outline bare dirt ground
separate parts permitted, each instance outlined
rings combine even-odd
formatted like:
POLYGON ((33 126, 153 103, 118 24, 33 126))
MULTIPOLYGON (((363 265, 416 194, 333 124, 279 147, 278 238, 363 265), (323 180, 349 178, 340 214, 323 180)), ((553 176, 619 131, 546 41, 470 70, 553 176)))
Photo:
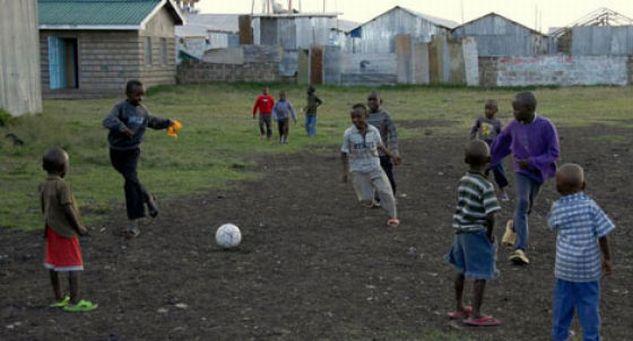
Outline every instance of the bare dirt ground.
MULTIPOLYGON (((0 339, 78 339, 87 340, 178 339, 442 339, 446 337, 503 340, 545 340, 549 338, 555 245, 555 236, 545 226, 545 215, 556 196, 552 182, 545 184, 531 219, 530 267, 511 267, 505 250, 499 251, 500 278, 488 285, 484 310, 503 320, 503 327, 472 329, 447 321, 446 312, 453 307, 452 269, 441 260, 453 240, 450 223, 455 203, 455 185, 465 169, 462 159, 463 137, 442 137, 428 129, 424 138, 402 142, 404 164, 397 169, 399 187, 398 200, 402 224, 396 231, 384 227, 386 217, 383 211, 363 209, 356 203, 351 185, 340 183, 340 163, 336 147, 322 147, 310 152, 257 160, 264 177, 261 181, 237 184, 234 188, 163 203, 161 215, 136 240, 125 241, 116 233, 125 223, 123 209, 103 226, 94 226, 90 237, 81 239, 87 268, 83 278, 84 297, 99 303, 99 309, 85 314, 70 314, 48 308, 51 298, 47 272, 41 267, 42 233, 0 230, 0 339), (237 251, 221 251, 212 239, 216 227, 225 222, 234 222, 243 229, 243 243, 237 251)), ((583 164, 588 176, 588 191, 619 225, 611 237, 615 266, 614 277, 603 281, 602 294, 603 337, 607 340, 623 340, 631 337, 633 263, 631 226, 632 187, 629 172, 633 165, 633 138, 629 130, 599 126, 588 128, 560 128, 563 161, 583 164)), ((505 222, 512 214, 513 202, 504 204, 500 221, 505 222)), ((404 123, 425 130, 434 122, 404 123)), ((500 225, 496 231, 498 238, 503 231, 500 225)))

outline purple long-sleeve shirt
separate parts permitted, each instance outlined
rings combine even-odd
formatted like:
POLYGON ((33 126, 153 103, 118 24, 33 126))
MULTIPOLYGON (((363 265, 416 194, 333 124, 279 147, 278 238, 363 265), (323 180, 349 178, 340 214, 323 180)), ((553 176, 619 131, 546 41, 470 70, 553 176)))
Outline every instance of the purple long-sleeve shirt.
POLYGON ((493 144, 491 150, 492 157, 491 164, 493 166, 498 165, 508 154, 513 154, 513 167, 515 172, 526 175, 543 184, 549 178, 555 176, 556 170, 556 162, 559 156, 560 149, 557 131, 553 123, 547 118, 537 115, 532 122, 528 124, 524 124, 514 120, 498 135, 493 144), (525 169, 521 168, 518 163, 519 160, 527 160, 529 166, 525 169))

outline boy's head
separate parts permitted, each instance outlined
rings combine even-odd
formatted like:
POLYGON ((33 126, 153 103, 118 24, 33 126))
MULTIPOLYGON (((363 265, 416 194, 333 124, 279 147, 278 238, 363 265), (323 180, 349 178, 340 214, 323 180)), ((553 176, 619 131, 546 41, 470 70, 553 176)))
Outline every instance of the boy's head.
POLYGON ((516 95, 512 103, 513 108, 513 112, 516 120, 523 123, 527 123, 531 122, 534 117, 537 105, 537 101, 536 98, 532 92, 521 92, 516 95))
POLYGON ((67 153, 63 149, 55 147, 50 149, 46 151, 42 159, 42 167, 48 174, 53 175, 57 175, 61 177, 65 176, 69 169, 69 158, 67 153))
POLYGON ((366 127, 366 123, 367 109, 364 104, 358 103, 353 106, 351 111, 350 114, 351 120, 358 130, 359 129, 366 127))
POLYGON ((315 92, 316 90, 314 86, 310 85, 307 89, 307 93, 310 94, 316 93, 315 92))
POLYGON ((373 112, 377 112, 382 104, 382 100, 378 92, 374 91, 373 91, 368 95, 367 100, 367 107, 368 105, 370 111, 373 112))
POLYGON ((137 106, 141 104, 142 98, 145 94, 144 88, 142 83, 138 80, 129 80, 126 85, 126 95, 129 101, 132 105, 137 106))
POLYGON ((490 99, 485 102, 485 114, 488 119, 490 119, 494 118, 494 117, 498 111, 498 106, 496 100, 495 100, 490 99))
POLYGON ((279 100, 285 100, 286 98, 286 92, 284 91, 280 91, 279 94, 279 100))
POLYGON ((471 168, 478 169, 484 168, 490 161, 490 149, 487 143, 481 140, 474 140, 469 142, 466 146, 465 151, 465 163, 470 164, 471 168))
POLYGON ((269 91, 269 89, 267 86, 263 88, 262 93, 264 95, 268 95, 269 91))
POLYGON ((556 175, 556 187, 558 192, 562 195, 568 195, 584 191, 586 185, 583 168, 577 164, 570 164, 566 164, 559 168, 556 175))

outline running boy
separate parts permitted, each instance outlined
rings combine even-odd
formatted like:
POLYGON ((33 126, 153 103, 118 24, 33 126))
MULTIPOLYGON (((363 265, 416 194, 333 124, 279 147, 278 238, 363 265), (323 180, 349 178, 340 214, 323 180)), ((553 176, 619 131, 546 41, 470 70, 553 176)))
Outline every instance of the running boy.
POLYGON ((286 94, 283 90, 279 94, 279 101, 275 103, 273 110, 273 118, 277 121, 279 133, 279 144, 287 144, 288 140, 289 130, 289 120, 291 116, 296 125, 296 115, 293 107, 291 103, 286 98, 286 94))
POLYGON ((382 99, 376 91, 370 93, 367 99, 369 110, 369 114, 367 122, 378 129, 384 146, 390 150, 393 154, 393 158, 381 151, 380 154, 380 162, 381 166, 388 178, 395 195, 397 189, 393 170, 393 166, 401 163, 398 146, 398 139, 396 127, 389 114, 381 107, 382 103, 382 99))
POLYGON ((495 326, 500 324, 499 320, 481 313, 481 309, 486 281, 493 278, 498 274, 495 263, 496 253, 493 230, 495 222, 494 214, 501 210, 495 194, 494 187, 487 179, 484 174, 490 160, 490 151, 488 145, 480 140, 474 140, 467 144, 465 152, 465 162, 470 165, 470 169, 460 180, 458 186, 458 202, 452 225, 455 231, 454 241, 446 259, 454 266, 458 273, 455 280, 456 310, 447 315, 452 319, 461 319, 466 324, 476 326, 495 326), (463 299, 464 282, 466 278, 474 279, 472 306, 464 306, 463 299))
POLYGON ((366 207, 374 207, 374 190, 381 200, 380 204, 389 214, 387 225, 394 228, 399 226, 396 209, 396 205, 392 189, 385 173, 380 166, 378 151, 382 151, 386 156, 395 157, 383 144, 378 129, 366 123, 368 109, 362 104, 354 105, 350 114, 353 125, 345 131, 343 144, 341 148, 343 167, 343 182, 347 182, 349 172, 352 177, 352 183, 359 201, 366 207))
POLYGON ((80 221, 79 214, 74 197, 69 186, 63 179, 69 170, 69 158, 66 152, 59 148, 51 148, 43 155, 42 166, 48 175, 45 182, 39 186, 41 207, 44 216, 45 226, 44 268, 48 268, 55 299, 51 307, 60 308, 70 312, 80 312, 94 310, 98 306, 90 301, 80 299, 79 281, 79 273, 84 270, 81 250, 77 235, 86 235, 88 231, 80 221), (59 272, 68 272, 70 297, 62 294, 59 272))
POLYGON ((303 110, 305 114, 305 128, 307 133, 310 138, 316 135, 317 113, 317 109, 323 102, 315 95, 316 90, 314 86, 310 85, 307 90, 307 104, 303 110))
POLYGON ((108 140, 110 149, 110 159, 113 167, 123 176, 125 181, 124 186, 127 214, 130 223, 125 233, 127 238, 137 237, 140 233, 140 219, 146 216, 145 205, 147 205, 150 217, 156 217, 159 211, 154 196, 150 194, 138 179, 137 166, 141 151, 140 148, 146 128, 159 129, 166 129, 173 125, 173 121, 152 116, 145 107, 141 104, 142 98, 145 94, 143 84, 137 80, 129 80, 126 86, 127 99, 115 105, 110 113, 103 121, 103 126, 109 130, 108 140))
POLYGON ((555 284, 553 306, 553 319, 552 338, 556 341, 569 340, 569 328, 576 309, 583 331, 583 340, 600 340, 600 317, 599 313, 601 266, 605 276, 612 273, 612 264, 607 235, 616 227, 603 211, 584 191, 586 185, 583 168, 575 164, 564 164, 556 174, 556 187, 561 196, 553 205, 548 219, 548 226, 558 234, 556 239, 555 284), (602 263, 600 258, 602 252, 602 263))
POLYGON ((509 258, 514 264, 521 265, 529 264, 529 260, 526 254, 528 243, 528 217, 541 186, 547 179, 553 177, 556 171, 556 162, 559 156, 559 143, 557 131, 552 122, 546 118, 536 114, 537 100, 531 92, 523 92, 516 95, 512 104, 515 119, 501 132, 492 145, 492 156, 491 167, 497 167, 507 155, 512 154, 514 159, 513 166, 514 167, 518 199, 513 224, 508 224, 502 241, 505 245, 508 240, 516 239, 514 246, 514 251, 509 258))
MULTIPOLYGON (((471 139, 477 138, 486 142, 491 147, 495 139, 501 132, 502 126, 501 121, 495 118, 498 111, 498 106, 496 100, 487 100, 485 104, 485 116, 478 117, 470 131, 471 139)), ((499 188, 499 196, 501 201, 508 201, 509 199, 505 189, 508 185, 508 181, 505 175, 503 164, 501 163, 492 168, 495 181, 499 188)))
POLYGON ((268 140, 270 140, 272 136, 271 119, 272 112, 275 102, 273 97, 268 94, 269 90, 268 86, 263 88, 262 94, 257 97, 254 104, 252 112, 253 119, 255 119, 257 113, 259 110, 259 118, 260 140, 264 140, 263 139, 265 135, 268 140))

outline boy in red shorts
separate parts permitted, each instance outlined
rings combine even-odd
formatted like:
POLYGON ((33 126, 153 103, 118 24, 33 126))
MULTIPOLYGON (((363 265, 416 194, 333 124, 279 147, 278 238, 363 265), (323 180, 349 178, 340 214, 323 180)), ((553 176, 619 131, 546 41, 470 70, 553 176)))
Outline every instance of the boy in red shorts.
POLYGON ((42 167, 48 174, 45 182, 40 185, 40 192, 41 206, 45 221, 44 265, 49 271, 56 302, 50 306, 70 312, 80 312, 93 310, 98 306, 90 301, 79 299, 79 272, 83 270, 83 260, 77 235, 85 235, 89 231, 81 224, 75 201, 69 186, 63 179, 69 170, 69 161, 68 154, 60 148, 52 148, 47 151, 43 157, 42 167), (67 272, 69 277, 69 285, 70 297, 62 294, 59 272, 67 272))

